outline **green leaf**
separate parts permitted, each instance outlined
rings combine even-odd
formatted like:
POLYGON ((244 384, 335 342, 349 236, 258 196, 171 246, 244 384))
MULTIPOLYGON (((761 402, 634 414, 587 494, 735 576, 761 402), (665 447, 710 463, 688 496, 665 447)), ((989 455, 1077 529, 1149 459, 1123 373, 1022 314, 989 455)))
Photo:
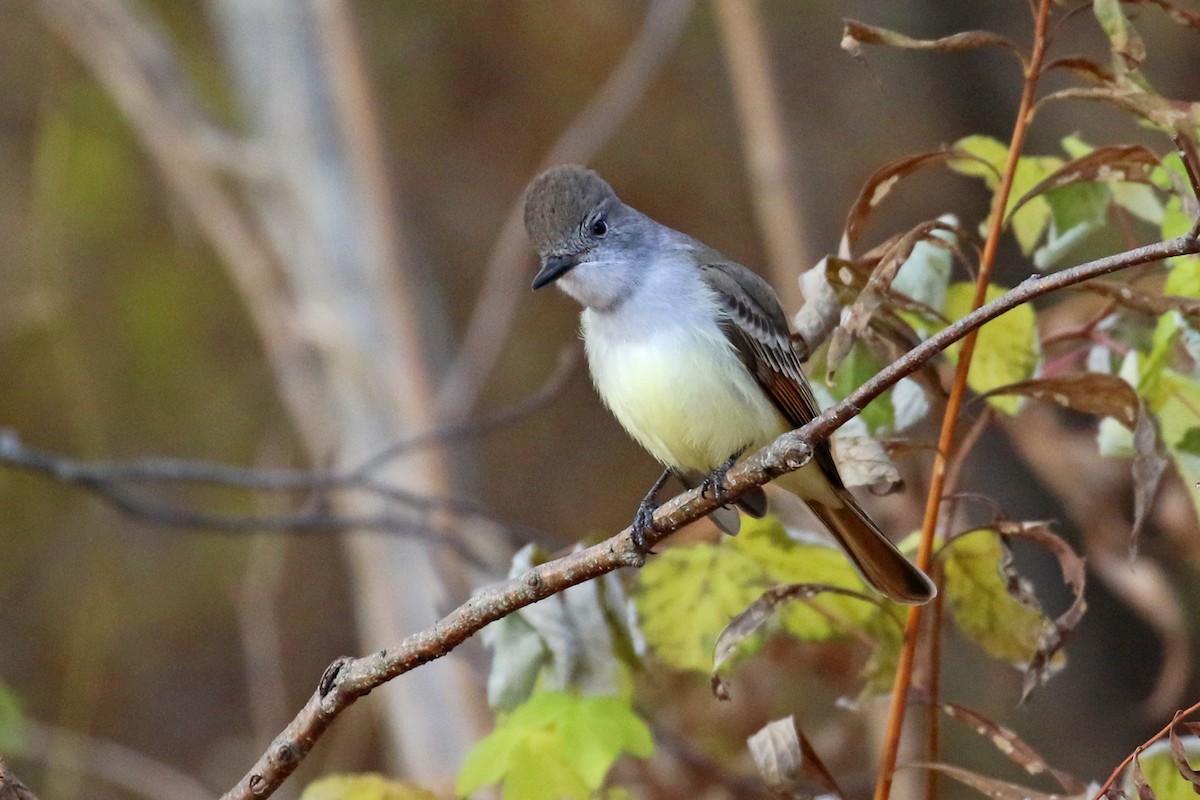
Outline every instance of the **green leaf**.
POLYGON ((1118 68, 1136 68, 1146 57, 1145 46, 1140 36, 1124 13, 1120 0, 1094 0, 1093 11, 1096 18, 1109 39, 1114 55, 1120 55, 1121 59, 1114 59, 1118 68))
MULTIPOLYGON (((970 159, 950 161, 950 167, 961 174, 983 179, 988 188, 994 191, 999 187, 999 176, 1002 172, 1007 158, 1007 145, 991 137, 976 135, 965 137, 954 144, 956 148, 972 155, 985 163, 970 159)), ((1051 208, 1044 195, 1029 199, 1006 223, 1010 225, 1023 253, 1031 253, 1044 233, 1051 218, 1051 208)), ((1062 159, 1051 156, 1020 156, 1018 160, 1005 213, 1006 218, 1016 203, 1027 193, 1062 165, 1062 159)))
POLYGON ((1007 154, 1007 146, 995 138, 982 135, 973 135, 962 138, 954 144, 955 148, 975 157, 974 159, 955 160, 950 162, 951 169, 964 175, 982 179, 989 188, 994 189, 999 185, 999 175, 1007 154))
POLYGON ((655 654, 673 667, 707 673, 711 667, 713 647, 718 636, 732 618, 756 599, 772 583, 763 567, 743 552, 724 545, 699 544, 694 546, 670 548, 649 562, 639 573, 640 590, 635 599, 646 642, 655 654))
MULTIPOLYGON (((800 542, 790 538, 777 517, 769 515, 761 520, 744 519, 739 536, 729 541, 728 549, 743 554, 757 564, 776 584, 828 584, 858 591, 869 591, 841 550, 822 540, 800 542)), ((878 611, 878 607, 857 598, 824 593, 808 602, 792 602, 780 608, 779 621, 788 633, 803 640, 825 640, 863 629, 869 619, 878 611)))
POLYGON ((1165 240, 1184 235, 1190 228, 1193 221, 1184 210, 1179 196, 1173 194, 1167 201, 1164 210, 1161 226, 1161 236, 1165 240))
POLYGON ((899 618, 881 608, 877 610, 867 622, 865 630, 874 645, 861 673, 865 682, 860 697, 865 697, 892 692, 898 666, 899 657, 903 641, 903 625, 899 618))
MULTIPOLYGON (((1051 622, 1039 611, 1019 601, 1010 594, 1002 569, 1007 553, 995 531, 980 529, 954 537, 941 552, 945 577, 946 597, 959 630, 993 657, 1024 669, 1038 651, 1040 635, 1051 622)), ((1055 659, 1064 658, 1060 652, 1055 659)))
POLYGON ((1143 372, 1144 380, 1139 389, 1159 423, 1162 438, 1188 489, 1198 513, 1200 513, 1200 490, 1196 487, 1200 478, 1200 455, 1196 455, 1197 431, 1200 427, 1200 383, 1193 379, 1168 368, 1163 367, 1153 376, 1153 380, 1146 380, 1147 372, 1143 372))
POLYGON ((438 800, 438 796, 429 790, 411 783, 391 780, 382 775, 370 773, 360 774, 336 774, 323 777, 307 785, 301 795, 300 800, 438 800))
POLYGON ((1143 183, 1129 182, 1115 182, 1110 185, 1114 202, 1133 215, 1152 225, 1160 226, 1164 220, 1165 208, 1154 188, 1143 183))
POLYGON ((24 717, 21 705, 16 696, 5 683, 0 682, 0 753, 21 750, 25 735, 24 730, 24 717))
POLYGON ((465 796, 484 786, 502 783, 503 797, 518 800, 570 800, 587 798, 601 786, 608 772, 621 754, 626 752, 645 759, 655 749, 649 728, 633 711, 627 699, 607 696, 589 696, 566 692, 544 692, 536 694, 512 712, 499 718, 495 730, 481 741, 467 756, 457 780, 456 793, 465 796))
POLYGON ((1168 274, 1163 290, 1163 294, 1194 298, 1200 298, 1200 258, 1194 257, 1179 258, 1175 261, 1168 274))
MULTIPOLYGON (((847 355, 835 372, 830 391, 838 399, 843 399, 877 373, 884 366, 860 340, 855 342, 847 355)), ((871 434, 891 430, 894 426, 894 413, 890 390, 869 403, 863 410, 861 416, 871 434)))
MULTIPOLYGON (((1029 379, 1035 372, 1039 358, 1039 352, 1034 311, 1029 304, 1025 304, 986 324, 979 330, 968 378, 969 387, 980 393, 1029 379)), ((948 289, 944 314, 952 321, 958 320, 970 312, 975 290, 973 283, 954 283, 948 289)), ((1015 396, 995 396, 987 399, 994 407, 1009 414, 1015 414, 1021 407, 1023 399, 1015 396)), ((987 300, 992 301, 1006 291, 1000 286, 990 285, 987 292, 987 300)), ((946 350, 948 358, 955 362, 962 345, 957 343, 946 350)))

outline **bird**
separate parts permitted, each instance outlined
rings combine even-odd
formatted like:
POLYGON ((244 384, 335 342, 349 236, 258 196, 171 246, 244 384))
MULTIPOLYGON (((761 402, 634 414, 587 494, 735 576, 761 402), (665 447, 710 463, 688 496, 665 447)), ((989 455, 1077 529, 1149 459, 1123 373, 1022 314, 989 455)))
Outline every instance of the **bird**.
MULTIPOLYGON (((529 183, 524 194, 524 225, 541 263, 531 286, 536 290, 554 284, 582 306, 580 322, 591 379, 602 401, 630 436, 666 468, 642 502, 633 522, 634 543, 640 543, 652 521, 655 495, 670 474, 686 485, 720 493, 726 472, 741 456, 810 421, 820 410, 802 367, 787 318, 773 289, 760 276, 690 236, 660 223, 624 203, 600 175, 584 166, 569 164, 548 168, 529 183)), ((937 594, 933 582, 892 544, 860 506, 841 479, 827 439, 813 444, 813 458, 804 467, 773 482, 801 498, 837 541, 866 583, 885 596, 900 603, 921 604, 937 594)), ((765 493, 757 487, 734 501, 745 513, 759 518, 768 512, 765 493)), ((710 516, 727 533, 736 534, 739 521, 736 509, 721 507, 710 516)))

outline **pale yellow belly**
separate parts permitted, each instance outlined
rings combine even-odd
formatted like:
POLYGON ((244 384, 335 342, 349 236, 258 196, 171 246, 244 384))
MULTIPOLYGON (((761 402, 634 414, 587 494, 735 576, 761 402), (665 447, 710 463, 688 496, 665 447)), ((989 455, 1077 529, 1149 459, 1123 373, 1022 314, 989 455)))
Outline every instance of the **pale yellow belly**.
POLYGON ((643 340, 622 342, 619 346, 603 346, 588 340, 588 358, 595 384, 606 405, 631 436, 664 465, 679 470, 706 474, 740 449, 762 446, 789 427, 714 325, 713 335, 674 332, 643 340))

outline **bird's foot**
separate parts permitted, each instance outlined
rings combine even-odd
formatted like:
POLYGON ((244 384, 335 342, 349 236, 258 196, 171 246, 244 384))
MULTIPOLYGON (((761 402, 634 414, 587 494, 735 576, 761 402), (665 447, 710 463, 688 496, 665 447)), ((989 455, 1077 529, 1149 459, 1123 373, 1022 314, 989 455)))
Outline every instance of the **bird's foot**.
POLYGON ((658 507, 655 501, 657 495, 671 474, 670 470, 665 470, 652 486, 640 504, 631 525, 631 540, 637 550, 644 555, 653 554, 652 546, 647 540, 648 535, 654 533, 654 514, 658 507))
POLYGON ((700 487, 702 496, 710 498, 724 506, 727 493, 725 483, 727 473, 736 463, 745 450, 743 449, 734 453, 705 477, 700 487))
POLYGON ((648 498, 640 503, 631 526, 631 539, 636 549, 643 554, 649 555, 655 553, 647 541, 647 535, 654 533, 653 523, 653 516, 659 506, 648 498))

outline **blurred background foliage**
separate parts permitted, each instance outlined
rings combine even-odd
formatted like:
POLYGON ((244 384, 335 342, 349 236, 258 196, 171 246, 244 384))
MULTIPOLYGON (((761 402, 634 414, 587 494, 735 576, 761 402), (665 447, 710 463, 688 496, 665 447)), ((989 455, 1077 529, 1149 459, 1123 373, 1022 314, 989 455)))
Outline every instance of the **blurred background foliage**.
MULTIPOLYGON (((0 423, 27 444, 92 460, 166 455, 252 466, 307 465, 247 311, 225 268, 161 179, 111 98, 27 2, 0 3, 0 423)), ((189 533, 124 518, 83 492, 15 471, 0 474, 0 685, 38 726, 14 768, 45 800, 133 796, 81 772, 82 757, 62 729, 118 742, 220 789, 232 785, 307 696, 329 660, 393 643, 356 639, 352 583, 334 535, 189 533), (280 670, 268 686, 253 678, 247 641, 277 640, 280 670), (275 613, 265 624, 252 610, 263 603, 275 613)), ((386 152, 386 181, 398 200, 395 224, 409 242, 410 270, 444 305, 446 316, 426 322, 459 341, 502 222, 553 142, 607 78, 642 24, 647 6, 631 0, 425 3, 375 0, 351 5, 386 152)), ((855 17, 924 38, 981 27, 1027 42, 1029 19, 1021 2, 770 0, 761 4, 803 219, 796 222, 815 257, 835 250, 846 212, 868 172, 889 160, 980 132, 1006 139, 1021 83, 1008 56, 986 51, 950 56, 878 51, 864 68, 839 49, 842 17, 855 17)), ((645 96, 592 162, 628 202, 766 274, 764 249, 753 211, 737 119, 713 7, 700 1, 645 96)), ((563 545, 625 526, 658 468, 617 428, 579 368, 548 408, 477 441, 455 465, 460 490, 506 520, 545 531, 543 543, 563 545)), ((1156 684, 1163 645, 1139 616, 1094 582, 1068 672, 1017 712, 1020 674, 951 642, 945 692, 1012 723, 1050 760, 1083 776, 1099 776, 1161 723, 1141 706, 1156 684)), ((646 675, 644 690, 666 716, 650 785, 705 791, 703 758, 732 753, 764 720, 795 711, 826 751, 853 753, 879 718, 845 719, 832 700, 853 689, 858 655, 851 644, 805 649, 774 642, 740 679, 736 703, 716 704, 702 678, 646 675)), ((562 296, 524 293, 517 317, 475 410, 497 409, 528 395, 546 379, 576 326, 577 309, 562 296)), ((164 25, 208 114, 235 129, 241 122, 207 3, 137 0, 164 25)), ((995 497, 1015 520, 1062 517, 1063 510, 1017 454, 1023 445, 994 430, 974 453, 963 488, 995 497)), ((933 172, 916 178, 877 215, 876 237, 951 209, 973 224, 985 215, 987 197, 968 179, 933 172)), ((1146 69, 1167 97, 1200 94, 1200 48, 1189 32, 1147 13, 1138 22, 1152 53, 1146 69)), ((1134 124, 1103 107, 1060 103, 1039 116, 1026 152, 1057 152, 1060 137, 1076 131, 1095 144, 1145 139, 1134 124)), ((389 763, 368 714, 356 708, 321 744, 303 774, 381 768, 389 763)), ((1163 556, 1186 613, 1179 633, 1195 632, 1200 547, 1150 533, 1142 549, 1163 556)), ((905 533, 919 524, 923 457, 912 458, 909 492, 874 504, 886 529, 905 533)), ((161 490, 214 511, 271 511, 280 501, 232 492, 161 490)), ((1127 490, 1124 465, 1087 464, 1077 492, 1127 490)), ((994 771, 992 756, 950 734, 947 760, 994 771)), ((1100 31, 1073 25, 1062 50, 1105 48, 1100 31)), ((1072 449, 1044 436, 1040 445, 1066 470, 1078 469, 1072 449)), ((1161 502, 1196 533, 1180 487, 1172 487, 1161 502)), ((1028 269, 1010 250, 997 279, 1011 286, 1028 269)), ((1200 680, 1180 675, 1170 708, 1200 691, 1200 680)), ((482 681, 487 660, 473 644, 461 655, 482 681)), ((870 765, 836 763, 870 782, 870 765)), ((404 678, 384 692, 405 692, 404 678)))

